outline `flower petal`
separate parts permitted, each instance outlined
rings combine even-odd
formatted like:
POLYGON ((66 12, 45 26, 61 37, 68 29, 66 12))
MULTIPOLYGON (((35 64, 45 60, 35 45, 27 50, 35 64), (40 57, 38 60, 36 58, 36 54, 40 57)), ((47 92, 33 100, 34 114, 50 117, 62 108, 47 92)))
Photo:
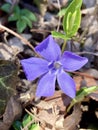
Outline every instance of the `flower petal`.
POLYGON ((74 80, 65 72, 63 71, 59 73, 58 72, 57 79, 59 86, 63 92, 67 95, 72 98, 74 98, 76 93, 75 84, 74 80))
POLYGON ((49 36, 38 45, 35 49, 40 55, 49 61, 50 61, 53 60, 51 61, 58 60, 59 59, 61 55, 61 51, 59 46, 54 40, 51 35, 49 36))
POLYGON ((86 57, 82 57, 75 54, 71 52, 67 51, 65 51, 62 56, 60 62, 61 62, 63 66, 66 71, 70 71, 70 72, 78 70, 88 62, 88 59, 86 57))
POLYGON ((45 74, 39 81, 37 90, 36 95, 37 96, 39 97, 44 96, 46 97, 51 96, 53 95, 55 90, 55 86, 56 76, 53 74, 49 72, 50 73, 45 74))
POLYGON ((32 80, 33 81, 34 80, 40 76, 48 71, 48 61, 45 60, 40 58, 28 58, 30 59, 25 59, 20 61, 26 74, 26 76, 28 80, 32 80))

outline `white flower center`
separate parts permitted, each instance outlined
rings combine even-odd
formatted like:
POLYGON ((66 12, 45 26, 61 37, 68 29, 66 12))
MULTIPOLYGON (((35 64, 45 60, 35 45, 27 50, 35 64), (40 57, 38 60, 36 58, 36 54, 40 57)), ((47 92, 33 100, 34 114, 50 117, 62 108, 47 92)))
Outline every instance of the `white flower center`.
POLYGON ((61 67, 61 63, 59 62, 54 62, 54 64, 53 64, 55 69, 59 69, 61 67))

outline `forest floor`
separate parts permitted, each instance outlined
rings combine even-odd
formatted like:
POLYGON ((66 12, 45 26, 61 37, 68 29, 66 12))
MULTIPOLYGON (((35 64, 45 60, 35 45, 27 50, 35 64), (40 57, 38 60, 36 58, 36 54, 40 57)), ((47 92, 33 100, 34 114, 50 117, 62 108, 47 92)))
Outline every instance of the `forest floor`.
MULTIPOLYGON (((27 9, 34 13, 37 19, 37 21, 32 22, 32 28, 26 27, 24 31, 20 34, 17 32, 16 23, 15 21, 11 22, 8 21, 8 17, 10 16, 12 12, 6 13, 0 9, 0 74, 0 86, 1 84, 1 75, 6 74, 11 74, 11 78, 9 75, 9 82, 5 80, 5 85, 9 87, 16 86, 15 94, 10 99, 8 103, 4 113, 1 117, 0 124, 0 130, 14 130, 12 125, 15 120, 22 121, 23 117, 27 113, 34 116, 35 120, 34 122, 39 124, 41 130, 98 130, 98 90, 88 96, 81 102, 77 104, 75 104, 68 114, 66 111, 71 101, 71 99, 62 92, 60 90, 56 90, 54 95, 52 97, 44 98, 38 100, 35 96, 36 86, 37 81, 31 82, 27 80, 19 60, 35 56, 31 46, 35 47, 51 33, 51 31, 58 30, 62 33, 62 22, 63 16, 59 18, 58 14, 61 9, 66 7, 68 3, 68 0, 59 0, 60 3, 58 5, 58 0, 54 2, 53 0, 46 1, 42 0, 39 2, 36 0, 14 0, 12 1, 8 0, 2 1, 4 0, 0 1, 0 7, 6 3, 10 3, 11 1, 12 6, 18 5, 22 9, 27 9), (13 69, 10 73, 9 66, 13 69), (6 69, 2 69, 4 65, 6 69), (15 64, 15 69, 13 63, 13 61, 15 64), (16 72, 18 75, 17 77, 16 72)), ((80 70, 73 74, 73 78, 75 81, 77 90, 84 86, 90 87, 91 86, 98 86, 98 5, 97 0, 89 1, 91 0, 84 0, 81 10, 82 18, 80 27, 76 35, 73 39, 67 41, 66 50, 67 50, 88 58, 88 63, 80 70)), ((64 40, 60 39, 56 39, 57 43, 62 46, 64 40)), ((26 125, 23 129, 22 127, 21 130, 29 130, 26 125)), ((4 89, 3 94, 6 93, 4 89)), ((0 99, 2 94, 0 92, 0 99)), ((1 103, 0 107, 2 107, 1 103)), ((21 129, 16 129, 19 130, 21 129)))

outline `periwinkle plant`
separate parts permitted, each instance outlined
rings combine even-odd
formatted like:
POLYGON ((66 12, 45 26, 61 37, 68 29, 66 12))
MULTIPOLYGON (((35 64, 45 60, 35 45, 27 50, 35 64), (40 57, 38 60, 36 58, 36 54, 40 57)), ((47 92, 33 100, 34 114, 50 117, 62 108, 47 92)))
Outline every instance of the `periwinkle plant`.
POLYGON ((32 81, 36 79, 37 78, 39 78, 38 86, 37 87, 36 96, 40 97, 43 96, 48 97, 46 96, 51 96, 54 94, 55 90, 55 87, 56 79, 58 83, 60 88, 64 93, 72 98, 75 98, 76 92, 76 86, 74 81, 70 75, 69 76, 68 72, 72 72, 78 70, 88 62, 88 59, 84 57, 79 56, 73 53, 68 51, 64 51, 65 49, 66 44, 66 40, 71 39, 71 37, 75 35, 80 25, 81 17, 81 11, 80 11, 82 3, 82 0, 73 0, 69 6, 67 7, 63 21, 63 29, 64 33, 63 33, 52 31, 52 36, 50 35, 45 39, 37 46, 36 45, 35 50, 42 58, 37 57, 33 57, 28 59, 21 60, 21 63, 23 67, 25 73, 28 80, 32 81), (60 46, 54 41, 53 37, 61 38, 64 39, 64 43, 62 49, 63 55, 61 52, 60 46))

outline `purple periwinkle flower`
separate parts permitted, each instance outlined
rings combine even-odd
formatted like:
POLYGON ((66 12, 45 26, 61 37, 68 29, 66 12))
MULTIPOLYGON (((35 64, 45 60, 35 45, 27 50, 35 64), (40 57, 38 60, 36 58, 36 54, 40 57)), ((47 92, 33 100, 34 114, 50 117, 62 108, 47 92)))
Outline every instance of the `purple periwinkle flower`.
POLYGON ((59 46, 53 39, 51 35, 44 40, 36 47, 35 48, 36 52, 42 56, 44 58, 37 58, 33 57, 28 59, 21 60, 21 63, 23 67, 24 71, 26 74, 27 79, 32 81, 39 77, 40 77, 40 79, 38 83, 37 91, 36 92, 36 96, 40 97, 43 96, 48 97, 46 96, 51 96, 54 94, 55 90, 55 87, 56 79, 59 85, 59 86, 64 93, 72 98, 74 98, 76 93, 76 88, 74 80, 69 75, 67 72, 71 72, 75 71, 79 69, 83 66, 88 62, 88 59, 84 57, 79 56, 73 53, 68 51, 64 51, 64 53, 62 54, 59 46))

